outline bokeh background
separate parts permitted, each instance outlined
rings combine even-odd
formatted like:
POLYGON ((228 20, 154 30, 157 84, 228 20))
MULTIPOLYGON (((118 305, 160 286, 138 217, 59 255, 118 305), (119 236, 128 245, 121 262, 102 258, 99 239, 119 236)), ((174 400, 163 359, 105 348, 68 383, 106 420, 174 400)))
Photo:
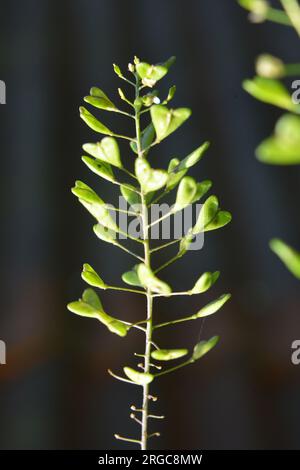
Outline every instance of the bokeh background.
MULTIPOLYGON (((132 351, 142 351, 142 337, 134 332, 123 339, 109 333, 95 322, 77 317, 66 310, 66 303, 79 297, 84 287, 80 277, 82 262, 90 262, 108 283, 121 284, 120 275, 133 264, 128 255, 100 242, 92 233, 92 220, 69 191, 76 178, 91 184, 106 201, 114 201, 118 195, 115 187, 91 174, 81 161, 81 144, 96 138, 78 117, 78 107, 92 85, 99 85, 121 106, 116 90, 121 85, 111 66, 113 61, 125 69, 134 54, 147 61, 156 62, 175 54, 178 61, 161 84, 163 91, 176 82, 177 88, 173 106, 190 106, 193 110, 192 119, 153 152, 152 164, 164 167, 172 156, 183 157, 206 139, 212 142, 209 152, 191 174, 198 179, 211 178, 223 206, 234 214, 231 226, 207 235, 204 250, 190 253, 162 274, 176 288, 188 288, 202 271, 220 269, 222 274, 212 292, 196 298, 156 301, 156 317, 169 318, 192 312, 204 303, 226 291, 232 292, 232 300, 218 313, 205 322, 201 337, 222 336, 218 347, 195 365, 161 379, 152 389, 160 398, 152 408, 168 418, 152 429, 162 431, 162 438, 152 441, 152 449, 276 449, 300 448, 300 368, 291 364, 291 342, 300 337, 300 301, 299 284, 268 249, 268 241, 274 235, 282 237, 292 245, 299 246, 300 234, 299 204, 300 194, 300 173, 298 167, 282 168, 261 165, 254 157, 255 146, 271 132, 280 111, 255 101, 241 89, 241 80, 254 74, 254 58, 261 52, 270 52, 292 63, 298 60, 298 41, 293 30, 271 24, 251 25, 246 14, 233 0, 154 0, 150 1, 96 0, 29 0, 25 2, 0 0, 0 78, 7 84, 7 104, 0 106, 1 194, 1 299, 0 338, 7 343, 7 365, 0 366, 0 449, 126 449, 129 445, 113 439, 113 432, 137 437, 138 426, 129 419, 129 404, 139 404, 140 394, 133 387, 113 380, 105 371, 109 367, 119 373, 122 365, 135 365, 132 351)), ((121 318, 138 319, 144 315, 144 302, 132 294, 106 292, 101 296, 108 312, 121 318)), ((178 327, 160 337, 166 346, 192 346, 199 338, 199 323, 178 327)), ((104 123, 131 132, 125 119, 99 111, 104 123)), ((127 146, 122 146, 123 160, 129 161, 132 157, 127 146)))

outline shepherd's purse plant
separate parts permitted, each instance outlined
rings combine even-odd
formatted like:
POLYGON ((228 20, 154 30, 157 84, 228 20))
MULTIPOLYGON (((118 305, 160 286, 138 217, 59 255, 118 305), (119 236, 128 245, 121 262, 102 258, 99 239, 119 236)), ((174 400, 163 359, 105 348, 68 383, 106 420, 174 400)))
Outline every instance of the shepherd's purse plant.
POLYGON ((199 161, 208 147, 208 141, 201 145, 182 159, 172 158, 167 169, 152 169, 148 158, 151 150, 183 124, 191 116, 191 110, 187 108, 170 109, 167 105, 175 93, 175 86, 171 87, 166 98, 161 101, 154 86, 165 76, 174 61, 174 56, 162 64, 151 65, 136 58, 127 66, 132 78, 125 77, 118 65, 113 65, 114 70, 120 79, 133 88, 134 96, 130 100, 122 89, 118 89, 120 97, 128 106, 129 111, 120 110, 101 89, 93 87, 84 99, 86 103, 98 109, 119 114, 131 120, 133 125, 133 136, 125 136, 111 130, 84 107, 80 107, 80 116, 87 125, 98 134, 106 135, 99 141, 82 145, 86 155, 81 158, 89 169, 101 178, 115 185, 129 205, 129 210, 112 208, 85 183, 77 181, 71 191, 96 220, 94 231, 98 238, 123 250, 139 261, 121 277, 128 287, 108 285, 90 264, 83 264, 82 278, 88 285, 101 290, 117 290, 143 295, 146 301, 145 314, 135 323, 112 316, 106 312, 96 291, 90 287, 85 289, 80 300, 68 304, 68 309, 78 315, 99 320, 111 332, 123 338, 136 329, 145 337, 144 351, 133 354, 143 360, 138 366, 139 370, 125 364, 123 368, 124 375, 118 375, 109 370, 113 377, 123 382, 140 387, 142 391, 141 406, 132 405, 130 417, 140 425, 141 431, 138 437, 126 437, 116 434, 115 438, 140 445, 141 449, 146 450, 150 437, 160 435, 155 431, 149 430, 149 420, 163 418, 150 411, 150 402, 157 400, 150 392, 150 384, 162 376, 194 363, 214 347, 218 340, 217 336, 198 342, 190 353, 185 344, 176 349, 158 345, 155 336, 157 330, 172 327, 183 322, 197 321, 217 312, 231 296, 225 294, 191 314, 168 321, 156 317, 153 307, 155 298, 164 297, 197 295, 205 292, 218 280, 219 272, 204 272, 188 291, 173 292, 169 284, 157 277, 158 273, 187 253, 195 237, 200 234, 225 226, 231 219, 230 213, 220 209, 217 197, 213 195, 207 197, 201 208, 194 225, 178 239, 154 246, 150 238, 151 228, 202 199, 211 187, 211 181, 196 182, 194 178, 186 175, 189 169, 199 161), (167 213, 153 221, 148 218, 153 204, 176 188, 175 203, 167 213), (123 211, 134 220, 139 220, 142 236, 136 236, 121 229, 112 216, 114 211, 123 211), (178 247, 177 252, 164 264, 156 267, 156 254, 170 246, 178 247), (125 166, 118 144, 119 139, 128 142, 133 158, 132 164, 125 166), (141 250, 137 253, 123 244, 120 235, 129 237, 129 242, 141 250), (169 362, 174 364, 166 367, 169 362), (142 124, 147 119, 148 123, 142 124))

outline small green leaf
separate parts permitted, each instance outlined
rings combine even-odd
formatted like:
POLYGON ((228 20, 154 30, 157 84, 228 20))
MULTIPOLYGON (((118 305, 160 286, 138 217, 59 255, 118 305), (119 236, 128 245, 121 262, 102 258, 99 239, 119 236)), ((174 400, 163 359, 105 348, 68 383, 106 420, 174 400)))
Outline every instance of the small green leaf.
POLYGON ((110 243, 116 246, 120 246, 117 240, 117 232, 102 225, 102 224, 99 223, 93 226, 93 230, 97 237, 103 241, 109 243, 110 243))
POLYGON ((71 189, 72 193, 78 197, 78 198, 87 202, 87 203, 104 205, 105 204, 103 200, 87 185, 84 183, 80 181, 75 181, 75 186, 71 189))
POLYGON ((116 107, 102 90, 96 87, 92 87, 90 91, 90 96, 88 96, 84 97, 84 101, 92 105, 97 108, 102 109, 104 109, 108 111, 114 111, 117 109, 116 107))
POLYGON ((176 91, 176 87, 174 84, 169 90, 168 94, 166 98, 163 102, 162 104, 164 105, 166 104, 173 99, 174 96, 176 91))
POLYGON ((94 287, 97 287, 101 289, 106 289, 107 287, 103 280, 100 277, 96 272, 89 264, 85 263, 83 266, 83 270, 81 274, 82 279, 90 285, 94 287))
POLYGON ((136 188, 131 185, 127 184, 125 185, 121 185, 120 187, 121 193, 122 195, 129 205, 131 207, 135 210, 136 209, 137 211, 140 207, 141 203, 141 198, 139 194, 135 191, 136 188), (132 188, 133 190, 130 189, 132 188))
POLYGON ((194 235, 199 233, 214 230, 220 228, 226 225, 230 222, 232 218, 230 212, 219 210, 219 203, 217 197, 213 195, 208 198, 203 205, 201 209, 196 223, 192 230, 192 232, 194 235))
POLYGON ((137 269, 137 265, 135 265, 132 270, 125 272, 122 276, 122 281, 129 285, 134 286, 142 287, 141 283, 138 277, 136 267, 137 269))
POLYGON ((92 158, 88 156, 82 156, 82 161, 88 166, 91 171, 105 179, 111 182, 115 181, 115 178, 112 170, 110 165, 109 164, 96 159, 92 158))
POLYGON ((182 357, 188 354, 188 350, 186 349, 160 349, 152 351, 151 356, 153 358, 157 360, 163 361, 167 361, 177 359, 182 357))
POLYGON ((229 294, 223 294, 222 296, 206 305, 206 306, 199 310, 195 316, 195 318, 202 318, 211 315, 215 313, 230 299, 231 295, 229 294))
POLYGON ((187 176, 185 176, 180 182, 178 187, 175 205, 173 210, 175 212, 183 209, 193 202, 197 192, 197 184, 193 177, 187 176))
POLYGON ((151 168, 149 163, 143 158, 137 158, 135 162, 135 173, 141 186, 142 190, 146 193, 150 192, 155 191, 163 187, 166 183, 168 178, 168 173, 164 170, 155 170, 151 168))
MULTIPOLYGON (((144 150, 148 148, 152 143, 155 137, 155 130, 153 125, 152 122, 142 131, 141 136, 141 149, 144 150)), ((132 150, 137 154, 138 154, 137 145, 135 141, 131 141, 130 144, 132 150)), ((148 152, 144 152, 145 154, 148 152)))
POLYGON ((180 126, 189 118, 191 114, 191 110, 187 108, 179 108, 175 110, 168 108, 162 105, 153 105, 150 110, 152 121, 156 132, 157 140, 160 141, 167 137, 167 136, 173 132, 180 126))
POLYGON ((121 78, 123 78, 123 75, 120 68, 117 64, 113 64, 113 68, 115 73, 121 78))
POLYGON ((180 161, 178 158, 174 158, 170 160, 168 167, 168 180, 166 186, 166 190, 170 191, 176 187, 185 174, 186 174, 187 170, 183 170, 179 171, 178 168, 180 161))
POLYGON ((175 57, 171 57, 169 60, 161 64, 151 65, 145 62, 140 62, 136 64, 136 70, 139 76, 142 80, 142 83, 146 86, 153 87, 157 81, 164 77, 167 73, 170 67, 175 61, 175 57))
POLYGON ((144 385, 148 384, 153 381, 154 377, 151 373, 145 373, 137 371, 129 367, 125 367, 123 368, 124 372, 128 378, 137 384, 142 385, 144 385))
POLYGON ((278 121, 275 127, 274 135, 263 141, 258 147, 256 151, 256 154, 259 160, 265 163, 280 165, 291 165, 300 163, 300 117, 290 114, 284 114, 278 121))
POLYGON ((207 272, 203 273, 194 286, 189 292, 191 294, 198 294, 206 292, 217 280, 221 272, 217 271, 213 273, 209 272, 207 272))
POLYGON ((243 83, 243 88, 251 95, 255 98, 263 102, 277 106, 281 108, 286 109, 292 111, 296 113, 300 113, 300 107, 293 103, 290 95, 286 87, 278 80, 255 76, 253 80, 245 80, 243 83))
POLYGON ((166 283, 157 278, 150 268, 144 264, 142 263, 137 266, 137 271, 138 277, 142 286, 146 289, 150 289, 153 293, 154 292, 162 294, 167 295, 171 293, 171 289, 169 285, 166 283))
POLYGON ((202 357, 212 349, 213 349, 219 340, 219 336, 215 336, 206 341, 201 341, 196 344, 194 348, 192 358, 192 362, 196 361, 202 357))
POLYGON ((203 182, 197 183, 197 189, 194 197, 191 203, 194 203, 198 201, 209 191, 212 186, 212 181, 208 180, 204 180, 203 182))
POLYGON ((102 225, 114 231, 115 232, 119 232, 119 228, 110 214, 109 210, 108 209, 103 202, 101 203, 89 203, 82 199, 79 199, 79 201, 98 222, 102 225))
POLYGON ((127 332, 130 328, 130 325, 125 324, 119 320, 106 314, 104 311, 100 300, 96 293, 91 289, 86 289, 83 294, 82 298, 78 301, 69 303, 67 307, 71 312, 81 316, 92 318, 96 318, 103 324, 112 332, 122 337, 126 336, 127 332))
POLYGON ((179 163, 179 170, 187 169, 193 166, 200 161, 200 160, 208 148, 209 148, 210 144, 208 141, 206 141, 186 157, 179 163))
POLYGON ((86 123, 90 128, 99 133, 109 135, 113 135, 113 132, 110 130, 91 114, 86 108, 82 107, 79 108, 80 112, 80 116, 86 123))
POLYGON ((272 239, 270 243, 270 247, 273 252, 277 255, 289 271, 298 279, 300 279, 300 253, 280 239, 272 239))
POLYGON ((88 153, 97 159, 98 159, 119 168, 124 168, 121 161, 119 147, 117 142, 115 138, 111 137, 104 137, 101 142, 93 143, 88 143, 83 145, 83 149, 88 153))

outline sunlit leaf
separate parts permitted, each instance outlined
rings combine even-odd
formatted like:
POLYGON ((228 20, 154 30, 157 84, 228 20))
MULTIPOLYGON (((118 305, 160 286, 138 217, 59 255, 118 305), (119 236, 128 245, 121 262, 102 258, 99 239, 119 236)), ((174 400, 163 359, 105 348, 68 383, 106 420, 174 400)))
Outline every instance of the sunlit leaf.
POLYGON ((219 336, 215 336, 206 341, 204 340, 197 343, 194 348, 192 358, 192 362, 196 361, 202 357, 212 349, 213 349, 219 340, 219 336))
POLYGON ((182 357, 188 354, 188 350, 186 349, 158 349, 153 351, 152 350, 151 357, 153 358, 160 361, 165 361, 174 360, 182 357))
POLYGON ((135 265, 132 270, 125 272, 122 276, 122 281, 129 285, 134 286, 142 287, 142 285, 139 279, 137 272, 137 265, 135 265))
POLYGON ((217 280, 221 272, 217 271, 213 273, 209 272, 207 272, 203 273, 195 284, 193 288, 188 292, 191 294, 198 294, 206 292, 217 280))
POLYGON ((156 170, 152 169, 147 161, 143 158, 137 158, 135 162, 135 172, 142 189, 146 193, 157 190, 163 187, 166 183, 168 178, 168 173, 164 170, 156 170))
POLYGON ((151 373, 146 373, 137 371, 129 367, 125 367, 123 368, 124 372, 128 378, 137 384, 142 385, 144 385, 148 384, 153 381, 154 377, 151 373))
POLYGON ((123 167, 121 161, 119 147, 117 142, 115 138, 111 137, 104 137, 101 142, 93 143, 88 143, 83 145, 83 149, 88 153, 97 159, 98 159, 119 168, 123 167))
POLYGON ((80 112, 80 116, 86 123, 90 128, 99 133, 109 135, 113 135, 113 132, 109 129, 91 114, 86 108, 82 107, 79 108, 80 112))
POLYGON ((78 198, 87 202, 87 203, 105 205, 104 201, 87 185, 84 183, 80 181, 75 181, 75 186, 71 189, 72 193, 78 197, 78 198))
POLYGON ((229 294, 223 294, 217 299, 211 302, 198 311, 196 315, 195 316, 196 318, 200 318, 205 317, 211 315, 215 313, 230 299, 231 295, 229 294))
POLYGON ((265 163, 277 165, 291 165, 300 163, 300 117, 290 114, 284 114, 278 121, 275 127, 275 131, 273 136, 268 138, 262 142, 256 150, 256 154, 259 160, 265 163))
POLYGON ((178 211, 183 209, 193 202, 197 192, 197 184, 193 177, 185 176, 180 182, 178 187, 174 209, 174 211, 178 211))
POLYGON ((127 202, 131 208, 137 211, 140 209, 141 203, 141 199, 140 195, 136 192, 134 186, 127 184, 125 185, 121 185, 120 187, 121 193, 124 198, 127 202))
POLYGON ((161 64, 151 65, 145 62, 140 62, 136 64, 136 70, 144 85, 151 87, 153 87, 157 81, 164 77, 167 73, 170 67, 175 61, 175 57, 171 57, 169 60, 161 64))
POLYGON ((96 87, 92 87, 90 91, 90 95, 85 97, 84 96, 84 101, 92 105, 97 108, 102 109, 104 109, 108 111, 114 111, 117 109, 116 107, 102 90, 96 87))
POLYGON ((93 226, 93 228, 94 232, 98 238, 105 242, 110 243, 114 245, 119 246, 119 244, 117 240, 117 232, 99 223, 93 226))
POLYGON ((287 268, 296 278, 300 279, 300 253, 280 239, 271 239, 270 246, 273 252, 277 255, 287 268))
POLYGON ((137 266, 137 272, 139 280, 141 284, 145 289, 149 289, 153 292, 162 294, 167 295, 171 293, 171 289, 169 285, 166 283, 157 278, 150 268, 144 264, 142 263, 137 266))
POLYGON ((231 220, 231 215, 229 212, 220 210, 219 207, 219 203, 217 197, 213 195, 208 198, 203 205, 201 209, 196 223, 192 230, 193 234, 197 234, 203 232, 214 230, 222 227, 228 224, 231 220))
POLYGON ((82 279, 90 285, 94 287, 97 287, 101 289, 106 289, 107 287, 103 280, 100 277, 96 272, 89 264, 85 263, 83 266, 83 270, 81 274, 82 279))
POLYGON ((88 156, 84 156, 83 155, 82 160, 88 167, 91 171, 105 179, 112 182, 115 181, 115 178, 112 170, 110 165, 108 163, 104 162, 101 161, 88 156))
POLYGON ((160 141, 176 130, 180 126, 189 118, 191 114, 191 110, 187 108, 169 109, 162 105, 153 105, 150 110, 152 121, 156 132, 157 140, 160 141))
MULTIPOLYGON (((152 122, 142 131, 141 136, 141 150, 145 150, 151 145, 154 140, 155 136, 155 130, 153 125, 152 122)), ((130 144, 131 148, 136 154, 138 153, 136 141, 131 141, 130 144)), ((148 153, 145 151, 144 154, 148 153)))
POLYGON ((253 80, 246 80, 243 82, 243 86, 246 91, 255 98, 266 103, 274 105, 279 107, 285 109, 292 111, 296 113, 300 113, 300 106, 293 103, 289 92, 285 86, 278 80, 255 76, 253 80))
POLYGON ((126 336, 127 332, 131 325, 126 325, 122 322, 115 318, 110 316, 104 312, 101 302, 99 298, 95 292, 91 288, 84 291, 82 299, 78 301, 69 303, 67 307, 71 312, 84 317, 94 318, 98 320, 103 324, 112 332, 122 337, 126 336))

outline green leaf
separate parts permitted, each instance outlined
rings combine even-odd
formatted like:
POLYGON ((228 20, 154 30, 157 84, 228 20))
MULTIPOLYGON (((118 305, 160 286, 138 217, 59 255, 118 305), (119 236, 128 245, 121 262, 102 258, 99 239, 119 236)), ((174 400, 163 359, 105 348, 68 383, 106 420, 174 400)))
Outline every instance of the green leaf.
POLYGON ((270 247, 273 252, 277 255, 289 271, 298 279, 300 279, 300 253, 280 239, 272 239, 270 243, 270 247))
POLYGON ((164 77, 167 73, 170 67, 175 61, 175 57, 171 57, 169 60, 161 64, 151 65, 145 62, 140 62, 136 64, 136 70, 144 85, 151 87, 153 87, 157 81, 164 77))
POLYGON ((137 158, 135 162, 135 173, 137 177, 143 191, 147 193, 158 190, 166 184, 168 177, 168 173, 164 170, 155 170, 151 168, 149 163, 143 158, 137 158))
POLYGON ((150 110, 152 121, 156 132, 157 140, 161 141, 173 132, 180 126, 189 118, 191 114, 191 110, 187 108, 179 108, 175 110, 168 108, 162 105, 153 105, 150 110))
POLYGON ((142 286, 137 274, 136 267, 133 268, 133 269, 124 273, 123 272, 122 278, 123 282, 124 282, 129 285, 134 286, 142 287, 142 286))
POLYGON ((188 350, 186 349, 160 349, 152 351, 151 356, 153 358, 157 360, 163 361, 167 361, 177 359, 182 357, 188 354, 188 350))
POLYGON ((188 169, 189 168, 193 166, 200 161, 200 160, 208 148, 209 148, 210 144, 208 141, 206 141, 181 161, 179 164, 178 170, 188 169))
POLYGON ((179 159, 175 158, 174 158, 170 160, 168 168, 168 180, 166 186, 166 190, 170 191, 176 187, 185 174, 186 174, 187 170, 183 170, 179 171, 178 169, 180 161, 179 159))
POLYGON ((166 104, 173 99, 174 96, 176 91, 176 87, 174 84, 169 90, 168 94, 166 98, 163 102, 162 104, 164 105, 166 104))
POLYGON ((278 121, 275 127, 274 135, 263 141, 256 150, 256 154, 259 160, 265 163, 280 165, 291 165, 300 163, 300 117, 290 114, 284 114, 278 121))
POLYGON ((219 203, 217 197, 213 195, 208 198, 203 205, 201 209, 196 223, 192 230, 193 235, 203 232, 214 230, 222 227, 228 224, 231 220, 231 215, 229 212, 220 210, 219 207, 219 203))
POLYGON ((116 107, 102 90, 96 87, 92 87, 90 91, 90 96, 88 96, 84 97, 84 101, 92 105, 97 108, 102 109, 104 109, 108 111, 114 111, 117 109, 116 107))
POLYGON ((201 341, 196 344, 194 348, 192 358, 192 362, 193 362, 201 358, 213 348, 214 348, 218 341, 219 341, 219 336, 215 336, 206 341, 201 341))
POLYGON ((141 385, 145 385, 148 384, 153 381, 154 377, 153 374, 149 373, 140 372, 133 369, 129 367, 125 367, 123 368, 124 372, 129 379, 137 384, 141 385))
POLYGON ((75 182, 75 186, 71 189, 72 193, 78 197, 80 199, 87 202, 87 203, 94 204, 105 205, 104 201, 87 185, 79 180, 75 182))
POLYGON ((142 263, 137 266, 137 272, 138 278, 141 284, 145 289, 149 289, 153 292, 162 294, 167 295, 171 293, 171 289, 169 285, 157 278, 150 268, 142 263))
POLYGON ((209 272, 207 272, 203 273, 195 284, 193 288, 188 292, 191 294, 198 294, 206 292, 217 280, 221 272, 217 271, 213 273, 209 272))
MULTIPOLYGON (((144 150, 148 148, 152 143, 155 137, 155 130, 153 125, 152 122, 142 131, 141 136, 141 149, 144 150)), ((131 141, 130 144, 131 148, 136 154, 138 153, 136 141, 131 141)), ((146 151, 145 154, 147 153, 146 151)))
POLYGON ((119 168, 124 168, 121 161, 119 147, 117 142, 115 138, 111 137, 104 137, 101 142, 93 143, 88 143, 83 145, 83 149, 88 153, 97 159, 98 159, 119 168))
POLYGON ((82 298, 78 301, 69 303, 67 307, 71 312, 84 317, 94 318, 98 320, 103 324, 112 332, 122 337, 126 336, 127 332, 130 328, 130 325, 127 325, 115 318, 110 316, 104 312, 101 302, 99 298, 95 292, 91 288, 84 291, 82 298))
POLYGON ((197 183, 197 188, 196 193, 191 203, 194 203, 201 199, 210 189, 212 186, 212 181, 208 180, 204 180, 203 182, 197 183))
POLYGON ((81 274, 82 279, 90 285, 94 287, 97 287, 101 289, 105 289, 108 287, 96 272, 89 264, 85 263, 83 266, 83 270, 81 274))
POLYGON ((193 177, 187 176, 185 176, 180 182, 178 187, 175 205, 173 210, 175 212, 183 209, 193 202, 197 192, 197 184, 193 177))
POLYGON ((117 240, 117 232, 102 225, 102 224, 99 223, 93 226, 93 230, 97 237, 103 241, 109 243, 114 244, 112 245, 118 246, 120 245, 117 240))
POLYGON ((120 187, 121 193, 122 195, 129 205, 131 207, 135 210, 136 209, 137 211, 140 207, 141 203, 141 198, 139 194, 135 191, 136 188, 131 185, 127 184, 125 185, 121 185, 120 187), (130 189, 132 188, 133 190, 130 189))
POLYGON ((286 87, 278 80, 255 76, 253 80, 245 80, 243 83, 243 88, 251 95, 255 98, 263 102, 277 106, 281 108, 286 109, 292 111, 296 113, 300 113, 300 107, 292 102, 291 97, 286 87))
POLYGON ((83 155, 82 160, 88 167, 91 171, 105 179, 111 182, 115 181, 115 178, 112 170, 110 165, 109 164, 96 159, 92 158, 88 156, 84 156, 83 155))
POLYGON ((109 135, 113 135, 113 132, 109 129, 97 119, 85 108, 81 106, 79 109, 80 111, 80 116, 89 127, 95 131, 99 133, 109 135))
POLYGON ((231 295, 229 294, 223 294, 222 296, 206 305, 206 306, 199 310, 195 316, 195 318, 202 318, 211 315, 215 313, 230 299, 231 295))

